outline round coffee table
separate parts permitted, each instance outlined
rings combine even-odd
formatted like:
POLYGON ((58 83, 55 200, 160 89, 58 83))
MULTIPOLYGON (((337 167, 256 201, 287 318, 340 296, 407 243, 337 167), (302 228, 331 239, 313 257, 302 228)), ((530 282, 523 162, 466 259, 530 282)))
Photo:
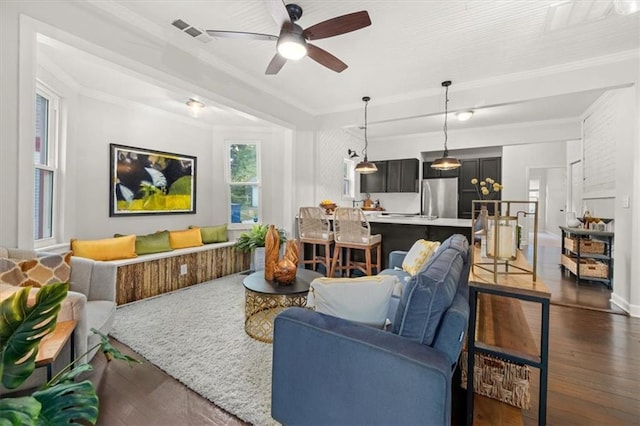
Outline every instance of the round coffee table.
POLYGON ((295 280, 290 285, 281 285, 274 281, 269 281, 264 278, 264 270, 255 272, 244 278, 243 283, 245 290, 245 330, 248 335, 257 340, 268 343, 273 342, 273 332, 274 320, 278 313, 291 306, 305 306, 310 284, 315 278, 322 277, 322 274, 306 269, 298 269, 295 280))

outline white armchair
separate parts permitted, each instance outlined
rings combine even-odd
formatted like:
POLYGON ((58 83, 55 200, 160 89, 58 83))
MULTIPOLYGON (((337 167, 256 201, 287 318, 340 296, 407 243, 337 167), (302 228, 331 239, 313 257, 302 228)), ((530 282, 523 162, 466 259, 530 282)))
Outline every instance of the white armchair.
MULTIPOLYGON (((96 261, 89 259, 77 257, 72 257, 69 293, 58 316, 58 321, 77 320, 77 325, 75 331, 75 353, 77 357, 99 342, 99 336, 93 334, 90 330, 94 328, 105 334, 109 333, 113 324, 116 308, 116 266, 107 262, 96 261)), ((4 248, 0 247, 0 257, 6 257, 14 259, 28 259, 51 253, 41 253, 31 250, 4 248)), ((97 348, 80 361, 82 363, 90 361, 96 353, 97 348)))

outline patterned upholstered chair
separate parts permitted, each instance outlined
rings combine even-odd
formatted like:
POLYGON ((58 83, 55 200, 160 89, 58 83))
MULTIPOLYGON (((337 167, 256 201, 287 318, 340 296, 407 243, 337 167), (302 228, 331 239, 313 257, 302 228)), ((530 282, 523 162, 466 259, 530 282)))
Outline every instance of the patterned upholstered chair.
POLYGON ((379 234, 371 235, 370 225, 363 211, 359 208, 348 208, 340 207, 335 210, 334 217, 334 223, 335 245, 331 269, 331 277, 337 271, 341 273, 346 271, 346 277, 350 276, 351 270, 357 269, 368 275, 372 275, 372 253, 375 249, 376 273, 380 272, 381 268, 381 252, 382 236, 379 234), (365 262, 353 260, 351 250, 364 250, 365 262), (345 251, 345 258, 341 260, 343 248, 345 251))

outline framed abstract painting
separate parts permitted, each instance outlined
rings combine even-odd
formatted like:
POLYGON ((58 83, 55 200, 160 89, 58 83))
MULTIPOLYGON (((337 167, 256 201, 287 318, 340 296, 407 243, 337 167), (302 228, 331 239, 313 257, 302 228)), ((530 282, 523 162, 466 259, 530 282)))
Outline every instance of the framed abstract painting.
POLYGON ((197 158, 193 156, 158 151, 115 144, 110 144, 110 216, 128 216, 150 214, 196 214, 196 172, 197 158))

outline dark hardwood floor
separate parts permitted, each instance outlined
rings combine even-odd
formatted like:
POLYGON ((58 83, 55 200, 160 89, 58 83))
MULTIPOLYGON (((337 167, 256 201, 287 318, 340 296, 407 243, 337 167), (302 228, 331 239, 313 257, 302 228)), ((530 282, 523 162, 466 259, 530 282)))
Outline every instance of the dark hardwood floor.
MULTIPOLYGON (((553 425, 640 425, 640 319, 626 316, 609 303, 610 292, 601 285, 576 285, 574 279, 563 276, 558 266, 559 246, 552 240, 540 244, 538 270, 541 277, 553 292, 550 314, 550 344, 547 424, 553 425), (566 305, 584 305, 586 309, 566 305)), ((244 423, 193 392, 148 362, 130 367, 119 361, 108 363, 99 354, 92 362, 96 369, 87 376, 96 384, 101 403, 99 425, 236 425, 244 423)), ((523 411, 525 425, 537 424, 537 370, 533 369, 532 409, 523 411)), ((539 336, 540 324, 539 305, 524 303, 524 310, 534 335, 539 336)), ((135 355, 130 349, 117 342, 113 343, 125 352, 135 355)))

